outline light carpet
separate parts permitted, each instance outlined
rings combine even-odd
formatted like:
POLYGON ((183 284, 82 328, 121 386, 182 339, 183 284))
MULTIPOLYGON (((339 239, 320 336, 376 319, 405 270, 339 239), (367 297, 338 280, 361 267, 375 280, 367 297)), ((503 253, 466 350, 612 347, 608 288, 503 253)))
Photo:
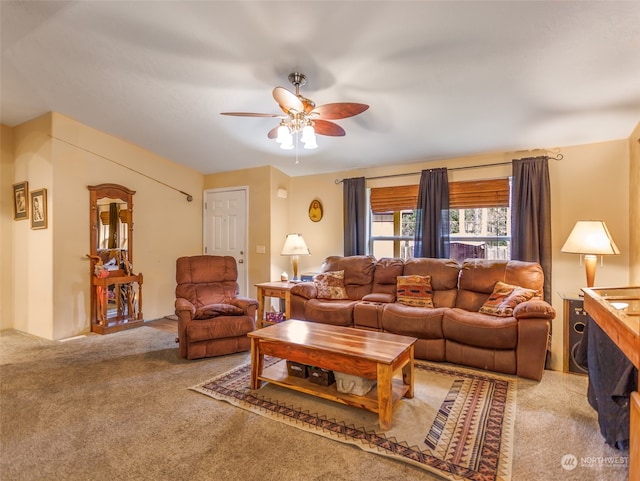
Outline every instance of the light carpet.
MULTIPOLYGON (((190 388, 195 391, 282 423, 338 441, 354 445, 366 451, 412 464, 451 480, 507 481, 511 479, 516 404, 517 378, 439 363, 431 363, 415 360, 414 398, 401 400, 393 411, 393 427, 383 432, 379 427, 377 414, 266 383, 258 390, 250 390, 250 364, 245 364, 224 374, 190 388)), ((265 357, 265 367, 285 361, 265 357)))

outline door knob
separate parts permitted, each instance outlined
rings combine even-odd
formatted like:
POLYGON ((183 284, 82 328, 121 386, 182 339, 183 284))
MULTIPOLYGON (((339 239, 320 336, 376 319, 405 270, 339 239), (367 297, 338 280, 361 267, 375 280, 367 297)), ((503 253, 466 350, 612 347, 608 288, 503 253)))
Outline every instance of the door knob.
POLYGON ((244 260, 243 259, 239 259, 238 262, 240 264, 244 263, 244 260))

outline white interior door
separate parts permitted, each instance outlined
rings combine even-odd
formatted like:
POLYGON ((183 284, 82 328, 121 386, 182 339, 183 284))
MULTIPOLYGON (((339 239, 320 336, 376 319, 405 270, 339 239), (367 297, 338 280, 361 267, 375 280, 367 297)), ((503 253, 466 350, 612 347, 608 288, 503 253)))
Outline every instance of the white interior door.
POLYGON ((246 186, 226 189, 214 189, 205 191, 204 202, 204 253, 209 255, 232 256, 236 259, 238 271, 238 282, 241 295, 246 296, 248 291, 247 272, 247 190, 246 186))

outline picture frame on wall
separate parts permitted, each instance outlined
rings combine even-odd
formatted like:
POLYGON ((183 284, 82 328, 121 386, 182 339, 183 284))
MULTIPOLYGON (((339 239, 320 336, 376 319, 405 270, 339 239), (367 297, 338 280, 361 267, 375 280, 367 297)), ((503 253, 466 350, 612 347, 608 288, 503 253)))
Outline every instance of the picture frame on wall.
POLYGON ((13 184, 13 190, 14 220, 25 220, 29 218, 29 201, 28 182, 25 181, 13 184))
POLYGON ((30 192, 31 204, 31 229, 47 229, 47 192, 45 188, 36 190, 30 192))

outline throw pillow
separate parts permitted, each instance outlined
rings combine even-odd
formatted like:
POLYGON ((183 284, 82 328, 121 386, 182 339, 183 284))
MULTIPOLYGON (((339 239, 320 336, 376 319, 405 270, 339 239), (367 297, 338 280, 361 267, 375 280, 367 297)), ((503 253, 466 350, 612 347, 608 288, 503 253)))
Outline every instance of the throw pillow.
POLYGON ((318 274, 314 276, 313 281, 316 286, 317 292, 317 298, 322 299, 327 299, 340 300, 349 299, 344 284, 344 270, 340 271, 329 271, 318 274))
POLYGON ((197 319, 201 320, 221 316, 233 316, 244 315, 244 310, 241 308, 233 305, 227 304, 209 304, 196 309, 193 319, 197 319))
POLYGON ((426 307, 433 308, 433 294, 431 284, 431 276, 408 275, 410 276, 398 276, 396 290, 397 298, 397 302, 410 306, 419 307, 426 307))
POLYGON ((534 290, 508 284, 498 281, 496 284, 492 293, 480 309, 479 312, 500 317, 508 317, 513 315, 513 309, 520 303, 530 300, 536 295, 536 291, 534 290))

